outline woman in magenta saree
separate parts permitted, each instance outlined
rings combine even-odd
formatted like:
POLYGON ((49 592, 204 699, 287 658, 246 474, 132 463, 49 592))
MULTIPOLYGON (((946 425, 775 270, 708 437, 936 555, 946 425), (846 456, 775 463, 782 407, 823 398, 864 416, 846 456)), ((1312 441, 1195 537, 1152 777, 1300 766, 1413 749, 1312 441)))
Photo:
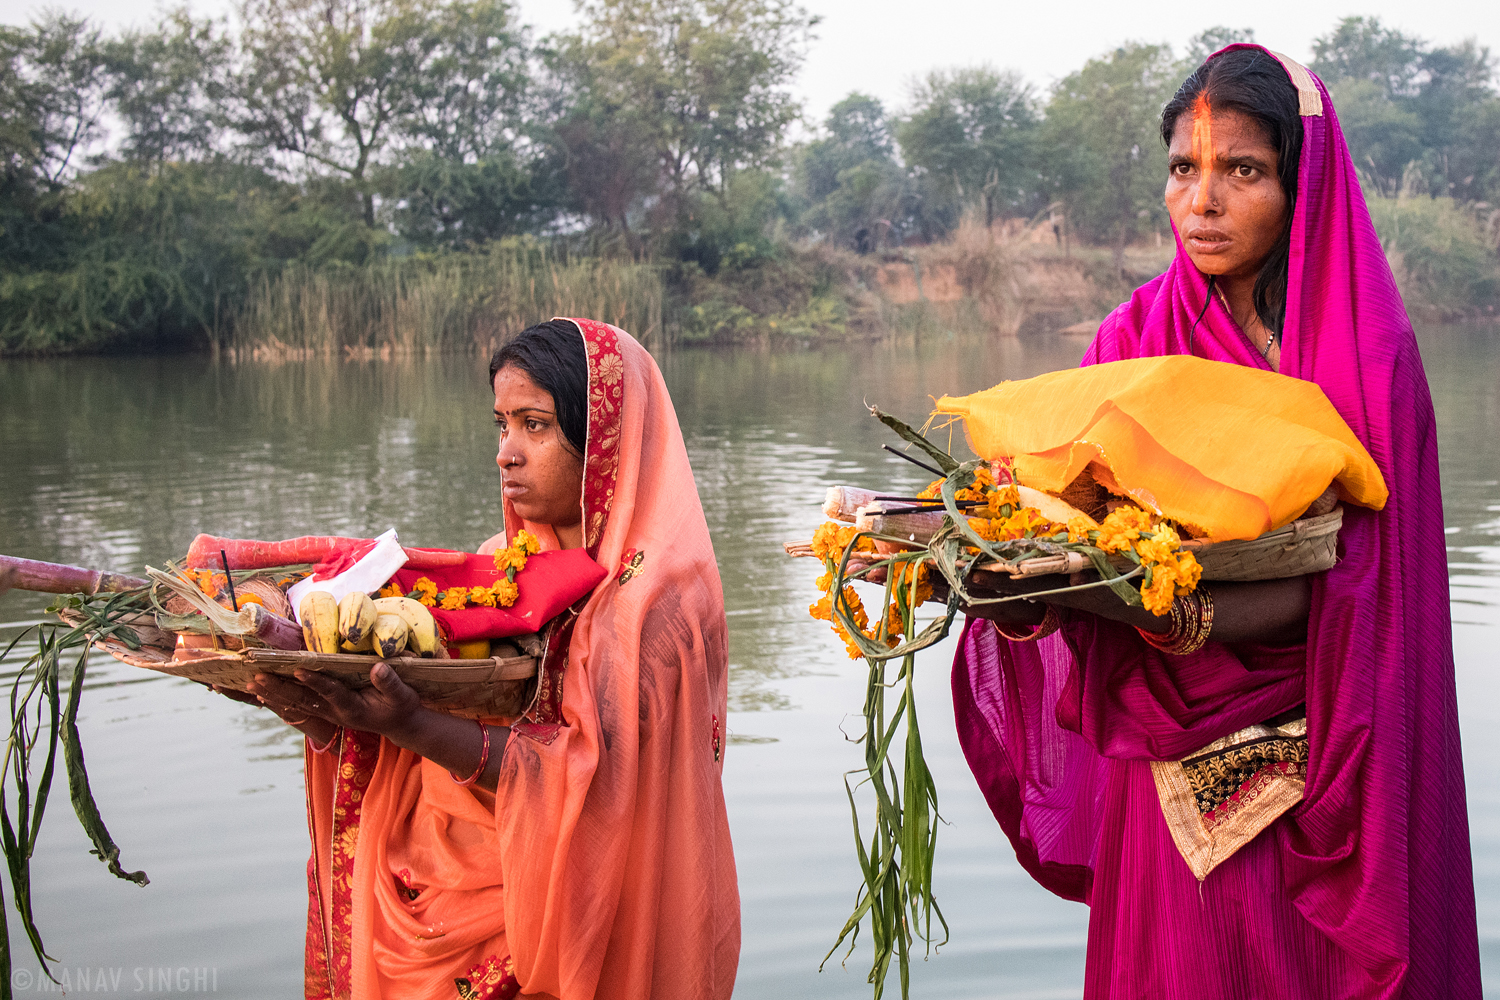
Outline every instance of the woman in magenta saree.
POLYGON ((1291 213, 1276 252, 1285 253, 1284 318, 1242 324, 1192 259, 1176 212, 1178 243, 1174 263, 1105 319, 1082 364, 1179 353, 1279 371, 1318 384, 1375 459, 1392 491, 1384 511, 1346 508, 1338 566, 1311 579, 1304 631, 1226 643, 1215 636, 1198 652, 1171 656, 1148 644, 1130 624, 1068 611, 1060 632, 1033 642, 1008 642, 988 620, 968 619, 953 670, 959 736, 973 773, 1024 867, 1049 891, 1090 905, 1086 998, 1478 998, 1481 991, 1471 862, 1456 703, 1442 514, 1432 403, 1411 326, 1372 224, 1327 90, 1306 69, 1256 46, 1235 45, 1212 56, 1167 107, 1166 136, 1181 115, 1235 105, 1235 77, 1272 74, 1301 121, 1300 150, 1290 185, 1291 213), (1218 770, 1197 776, 1197 810, 1173 817, 1168 764, 1218 770), (1239 832, 1220 844, 1213 823, 1239 832), (1238 742, 1233 759, 1215 749, 1238 742))

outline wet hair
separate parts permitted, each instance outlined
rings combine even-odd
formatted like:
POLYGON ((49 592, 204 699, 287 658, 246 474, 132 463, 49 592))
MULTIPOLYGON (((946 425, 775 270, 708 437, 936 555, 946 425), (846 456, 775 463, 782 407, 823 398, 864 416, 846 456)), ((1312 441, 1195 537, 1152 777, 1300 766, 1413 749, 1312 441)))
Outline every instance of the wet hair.
POLYGON ((1185 79, 1173 98, 1163 108, 1161 124, 1162 141, 1169 145, 1179 117, 1192 109, 1200 94, 1205 94, 1213 110, 1234 110, 1254 120, 1278 155, 1278 179, 1287 199, 1288 210, 1284 230, 1261 268, 1254 284, 1252 300, 1259 320, 1279 338, 1285 322, 1291 221, 1298 191, 1298 169, 1303 138, 1303 130, 1297 92, 1279 61, 1260 48, 1235 49, 1206 61, 1185 79))
POLYGON ((503 368, 511 366, 521 370, 538 386, 552 396, 560 429, 569 445, 580 455, 585 451, 587 430, 588 368, 583 339, 579 327, 565 320, 552 320, 527 328, 495 352, 489 365, 489 383, 492 389, 496 374, 503 368))

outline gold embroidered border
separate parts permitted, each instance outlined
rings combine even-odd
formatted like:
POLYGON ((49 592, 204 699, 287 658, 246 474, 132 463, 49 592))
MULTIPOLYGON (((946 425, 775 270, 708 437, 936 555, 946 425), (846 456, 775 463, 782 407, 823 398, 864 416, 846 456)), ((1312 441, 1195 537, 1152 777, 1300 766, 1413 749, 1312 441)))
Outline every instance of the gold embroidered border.
POLYGON ((1270 51, 1272 55, 1281 62, 1298 93, 1299 105, 1299 114, 1304 117, 1311 116, 1322 116, 1324 112, 1321 95, 1308 69, 1301 64, 1287 56, 1278 52, 1270 51))
MULTIPOLYGON (((1297 760, 1270 761, 1239 787, 1229 798, 1218 802, 1206 815, 1200 808, 1199 798, 1183 761, 1151 761, 1151 766, 1164 818, 1176 846, 1196 878, 1201 880, 1304 797, 1305 772, 1297 760)), ((1252 726, 1210 744, 1184 760, 1191 761, 1212 753, 1232 754, 1237 747, 1275 737, 1306 738, 1305 718, 1278 727, 1252 726)))

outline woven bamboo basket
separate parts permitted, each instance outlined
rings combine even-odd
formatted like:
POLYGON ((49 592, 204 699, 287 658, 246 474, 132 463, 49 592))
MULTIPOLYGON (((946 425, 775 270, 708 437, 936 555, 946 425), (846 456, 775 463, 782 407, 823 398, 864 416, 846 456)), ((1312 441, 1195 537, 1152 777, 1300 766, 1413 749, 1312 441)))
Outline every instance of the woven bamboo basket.
MULTIPOLYGON (((143 643, 134 651, 112 635, 94 645, 123 663, 243 692, 248 681, 256 674, 291 676, 296 669, 314 670, 332 676, 357 689, 370 686, 369 671, 378 658, 369 655, 335 654, 255 648, 241 651, 175 648, 176 635, 155 628, 149 615, 128 623, 143 643)), ((520 715, 529 703, 538 669, 538 658, 527 655, 481 659, 425 659, 407 655, 386 660, 402 679, 416 691, 425 706, 450 714, 470 718, 506 718, 520 715)))
POLYGON ((1193 552, 1202 567, 1204 580, 1233 581, 1251 581, 1289 578, 1328 570, 1337 563, 1337 543, 1344 509, 1340 504, 1328 513, 1299 520, 1251 540, 1215 543, 1189 542, 1182 547, 1193 552))

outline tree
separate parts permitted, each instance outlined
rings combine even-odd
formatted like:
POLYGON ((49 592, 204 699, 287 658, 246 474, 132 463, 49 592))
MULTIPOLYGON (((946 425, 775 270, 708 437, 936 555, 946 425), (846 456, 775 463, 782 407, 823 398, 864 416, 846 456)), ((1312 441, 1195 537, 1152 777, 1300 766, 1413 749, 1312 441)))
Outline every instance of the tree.
POLYGON ((1190 73, 1203 63, 1213 53, 1231 44, 1254 42, 1254 30, 1248 27, 1237 29, 1224 26, 1216 26, 1207 29, 1189 39, 1187 50, 1183 61, 1182 76, 1190 73))
POLYGON ((788 87, 803 58, 815 20, 790 0, 589 0, 580 7, 586 21, 581 31, 558 41, 559 76, 571 89, 557 129, 566 148, 574 190, 596 218, 624 225, 630 208, 652 198, 669 227, 683 223, 699 194, 726 200, 734 173, 771 164, 779 157, 785 133, 800 113, 788 87), (578 188, 582 177, 593 178, 611 193, 601 200, 578 188))
POLYGON ((102 46, 109 81, 106 97, 124 129, 118 152, 129 160, 159 166, 169 160, 199 160, 221 151, 222 108, 227 100, 234 46, 223 24, 208 20, 197 21, 185 7, 170 11, 157 32, 129 31, 102 46))
POLYGON ((912 89, 913 111, 898 125, 897 136, 904 160, 920 174, 930 176, 935 186, 960 202, 972 201, 983 206, 986 224, 992 222, 1003 208, 1029 207, 1035 192, 1034 174, 1029 170, 1038 118, 1032 88, 1014 71, 1001 72, 989 67, 934 72, 912 89))
POLYGON ((891 123, 880 100, 854 92, 833 106, 824 124, 824 135, 806 144, 796 153, 792 169, 796 190, 806 204, 801 213, 801 225, 861 252, 870 252, 892 236, 898 239, 911 226, 913 186, 895 158, 891 123))
POLYGON ((874 97, 854 92, 833 106, 824 124, 825 136, 808 143, 802 151, 796 165, 799 182, 806 197, 813 202, 821 201, 838 188, 840 173, 870 161, 895 165, 891 124, 882 103, 874 97))
POLYGON ((1166 158, 1159 136, 1160 111, 1177 82, 1176 65, 1167 46, 1130 43, 1105 57, 1089 60, 1084 67, 1057 83, 1047 107, 1042 145, 1046 179, 1065 207, 1068 224, 1100 237, 1113 236, 1115 266, 1122 269, 1124 248, 1144 220, 1160 220, 1164 214, 1162 191, 1166 175, 1166 158))
POLYGON ((8 178, 47 190, 58 190, 75 171, 81 158, 103 135, 106 75, 99 30, 84 20, 51 11, 27 29, 0 26, 0 152, 8 178))
POLYGON ((1388 97, 1409 96, 1416 92, 1422 67, 1423 44, 1419 39, 1386 27, 1375 17, 1352 16, 1343 18, 1332 32, 1313 40, 1314 60, 1309 67, 1326 81, 1349 79, 1367 80, 1377 84, 1388 97))
POLYGON ((246 0, 243 11, 247 65, 238 82, 241 106, 239 128, 274 151, 295 154, 310 164, 349 179, 358 193, 367 226, 375 223, 373 172, 389 147, 441 148, 449 156, 470 157, 492 148, 504 137, 499 122, 522 81, 523 39, 504 0, 246 0))
POLYGON ((1401 190, 1418 190, 1434 196, 1456 194, 1475 198, 1490 190, 1484 178, 1492 176, 1485 150, 1491 148, 1483 127, 1473 126, 1487 117, 1483 105, 1496 99, 1493 87, 1496 65, 1490 51, 1469 40, 1450 47, 1430 48, 1422 40, 1383 26, 1377 18, 1348 17, 1313 44, 1316 57, 1311 67, 1325 79, 1343 122, 1352 157, 1365 183, 1387 197, 1401 190))

